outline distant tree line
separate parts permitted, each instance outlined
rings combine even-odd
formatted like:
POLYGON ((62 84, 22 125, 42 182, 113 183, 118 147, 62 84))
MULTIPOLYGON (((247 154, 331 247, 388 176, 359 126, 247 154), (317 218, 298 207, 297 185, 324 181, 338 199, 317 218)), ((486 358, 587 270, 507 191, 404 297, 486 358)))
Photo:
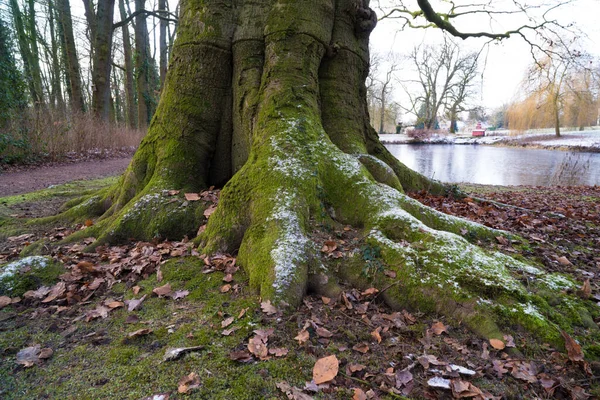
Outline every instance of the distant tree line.
POLYGON ((168 60, 177 30, 177 10, 170 10, 167 0, 159 0, 154 4, 148 4, 146 0, 83 0, 78 4, 71 4, 69 0, 0 0, 0 130, 0 140, 8 142, 20 135, 15 131, 27 125, 14 122, 17 118, 30 112, 41 120, 71 120, 81 115, 93 116, 96 120, 144 130, 153 116, 167 71, 168 60))

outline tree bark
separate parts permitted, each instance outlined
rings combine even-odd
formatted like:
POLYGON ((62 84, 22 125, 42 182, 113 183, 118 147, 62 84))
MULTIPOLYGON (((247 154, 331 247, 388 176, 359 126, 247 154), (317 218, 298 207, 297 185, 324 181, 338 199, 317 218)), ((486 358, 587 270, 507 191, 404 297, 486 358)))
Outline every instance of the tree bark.
MULTIPOLYGON (((92 87, 92 109, 97 118, 108 121, 110 117, 111 105, 110 82, 110 75, 112 58, 113 22, 114 6, 115 0, 98 0, 97 9, 95 18, 88 17, 89 28, 92 34, 93 54, 92 87)), ((84 0, 84 4, 89 5, 88 1, 84 0)), ((88 15, 88 10, 86 5, 86 15, 88 15)))
MULTIPOLYGON (((126 110, 127 120, 127 124, 129 128, 137 128, 137 109, 135 101, 133 64, 131 43, 128 24, 124 24, 122 27, 123 47, 124 55, 125 77, 126 110)), ((124 0, 119 0, 119 7, 121 20, 125 20, 127 18, 127 14, 125 8, 124 0)))
MULTIPOLYGON (((145 13, 139 13, 135 18, 135 41, 136 45, 135 68, 136 79, 137 103, 138 128, 145 129, 148 125, 155 109, 155 98, 151 81, 154 75, 154 66, 149 54, 149 39, 145 13)), ((135 12, 139 12, 145 9, 145 0, 135 0, 135 12)))
MULTIPOLYGON (((437 212, 406 196, 404 191, 429 190, 444 194, 449 188, 406 168, 385 149, 369 122, 365 83, 369 62, 368 38, 377 18, 366 1, 335 0, 183 0, 179 32, 161 100, 147 134, 120 182, 111 189, 86 199, 65 214, 70 217, 100 215, 95 224, 71 237, 96 236, 95 246, 127 239, 179 238, 194 234, 206 221, 203 202, 187 202, 182 194, 224 183, 217 208, 196 240, 202 253, 237 252, 238 263, 246 269, 250 283, 265 298, 297 306, 308 289, 332 296, 340 293, 340 279, 364 288, 373 286, 385 289, 380 297, 394 307, 404 307, 443 314, 460 321, 484 337, 502 339, 504 333, 498 324, 507 319, 554 343, 560 343, 560 312, 554 313, 543 293, 551 293, 555 280, 542 271, 501 254, 485 252, 476 243, 501 236, 516 239, 509 234, 437 212), (324 256, 314 230, 348 225, 362 230, 364 247, 378 250, 378 262, 398 274, 395 284, 381 271, 365 275, 365 259, 359 250, 338 263, 324 256), (170 195, 169 189, 180 189, 180 195, 170 195), (525 275, 530 286, 519 283, 525 275)), ((586 313, 577 302, 577 313, 586 313)))
POLYGON ((62 40, 61 46, 65 55, 66 63, 66 72, 70 97, 70 102, 71 110, 78 112, 85 112, 85 105, 82 87, 81 71, 74 38, 70 8, 70 4, 69 0, 56 0, 61 40, 62 40))
POLYGON ((58 20, 55 17, 55 4, 50 0, 48 0, 47 8, 48 10, 48 19, 50 34, 52 67, 51 76, 51 89, 52 105, 63 112, 64 112, 64 100, 62 95, 61 78, 61 66, 58 52, 59 46, 54 22, 58 20))
POLYGON ((33 21, 33 27, 31 18, 27 18, 27 24, 24 20, 23 15, 16 0, 10 0, 10 4, 17 36, 17 40, 24 66, 25 76, 32 102, 36 108, 41 106, 44 102, 40 69, 39 64, 39 58, 37 55, 37 50, 35 20, 35 15, 33 21), (33 48, 35 43, 35 53, 33 48), (33 36, 33 43, 31 39, 33 36))
MULTIPOLYGON (((168 21, 161 19, 160 22, 159 46, 160 52, 159 71, 160 69, 160 79, 161 89, 164 85, 164 82, 166 78, 168 59, 167 34, 168 21)), ((158 10, 163 12, 167 11, 167 0, 158 0, 158 10)))

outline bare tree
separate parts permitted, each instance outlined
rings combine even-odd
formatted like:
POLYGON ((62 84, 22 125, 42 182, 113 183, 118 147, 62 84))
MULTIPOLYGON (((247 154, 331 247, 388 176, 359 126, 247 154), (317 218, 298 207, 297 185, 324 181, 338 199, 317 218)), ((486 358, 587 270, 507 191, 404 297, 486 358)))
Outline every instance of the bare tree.
POLYGON ((402 81, 410 102, 409 107, 404 107, 407 111, 416 115, 418 119, 417 124, 422 124, 425 129, 433 129, 441 111, 446 110, 449 115, 453 126, 459 112, 465 109, 465 102, 473 93, 473 81, 477 75, 478 59, 477 53, 462 54, 458 46, 446 37, 441 45, 422 45, 415 47, 408 57, 416 71, 417 75, 416 79, 402 81))
POLYGON ((547 52, 544 60, 533 63, 526 76, 526 90, 538 99, 540 108, 544 105, 551 113, 555 136, 560 137, 561 117, 566 107, 567 101, 570 96, 583 101, 583 94, 574 93, 577 77, 591 72, 590 56, 578 50, 574 40, 567 42, 562 40, 558 43, 553 43, 548 47, 552 47, 551 52, 547 52))

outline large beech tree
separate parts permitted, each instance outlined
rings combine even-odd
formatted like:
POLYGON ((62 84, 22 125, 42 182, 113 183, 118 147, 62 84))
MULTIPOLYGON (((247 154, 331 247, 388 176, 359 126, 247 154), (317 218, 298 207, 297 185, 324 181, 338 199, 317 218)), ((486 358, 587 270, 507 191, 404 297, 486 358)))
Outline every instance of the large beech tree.
MULTIPOLYGON (((368 39, 377 19, 366 0, 183 0, 181 6, 179 30, 161 99, 146 136, 118 185, 72 205, 66 216, 99 215, 95 224, 73 237, 96 236, 95 246, 132 238, 148 240, 158 238, 181 239, 185 234, 194 236, 204 221, 205 203, 185 201, 184 192, 197 192, 214 185, 223 187, 219 203, 203 232, 195 239, 203 253, 234 252, 249 276, 250 285, 266 298, 296 306, 308 290, 334 295, 339 292, 340 279, 359 286, 373 285, 385 289, 381 295, 390 305, 440 313, 458 319, 485 337, 502 339, 504 323, 518 324, 557 344, 561 342, 560 330, 576 325, 598 330, 590 315, 595 310, 573 296, 555 294, 560 290, 576 287, 576 283, 503 255, 482 250, 476 242, 497 237, 514 238, 509 234, 437 212, 408 197, 404 192, 422 190, 445 194, 450 189, 405 167, 386 150, 368 121, 365 82, 369 66, 368 39), (378 263, 397 273, 393 279, 373 268, 365 275, 365 255, 358 250, 335 262, 323 257, 313 231, 344 224, 362 230, 365 244, 378 263)), ((427 16, 429 2, 419 1, 427 16)))

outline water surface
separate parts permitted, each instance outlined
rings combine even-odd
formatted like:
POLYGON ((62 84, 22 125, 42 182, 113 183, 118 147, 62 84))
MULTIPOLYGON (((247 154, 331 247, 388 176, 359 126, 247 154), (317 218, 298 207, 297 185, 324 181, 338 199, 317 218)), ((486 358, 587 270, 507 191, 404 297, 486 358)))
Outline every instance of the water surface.
POLYGON ((600 185, 600 153, 564 152, 566 151, 517 148, 495 147, 479 145, 454 145, 426 144, 422 145, 386 144, 390 152, 409 167, 418 171, 426 176, 445 182, 463 182, 496 185, 538 185, 542 186, 561 185, 600 185))

